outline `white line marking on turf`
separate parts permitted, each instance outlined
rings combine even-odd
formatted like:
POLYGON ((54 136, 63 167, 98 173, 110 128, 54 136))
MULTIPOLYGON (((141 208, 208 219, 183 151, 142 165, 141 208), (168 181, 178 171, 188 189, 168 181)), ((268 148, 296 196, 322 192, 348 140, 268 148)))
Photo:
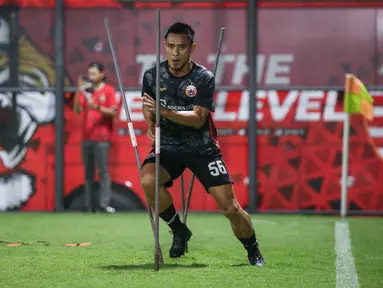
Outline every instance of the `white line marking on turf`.
POLYGON ((335 228, 335 241, 336 263, 336 288, 359 288, 358 279, 354 260, 351 249, 351 242, 348 221, 336 221, 335 228))

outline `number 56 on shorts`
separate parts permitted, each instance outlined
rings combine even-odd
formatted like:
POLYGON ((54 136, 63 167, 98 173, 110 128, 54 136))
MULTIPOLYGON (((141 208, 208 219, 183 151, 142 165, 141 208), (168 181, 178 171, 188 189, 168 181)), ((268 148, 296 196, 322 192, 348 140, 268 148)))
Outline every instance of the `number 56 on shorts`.
POLYGON ((222 160, 217 160, 209 163, 208 166, 210 173, 213 176, 218 176, 223 174, 227 174, 227 171, 222 160))

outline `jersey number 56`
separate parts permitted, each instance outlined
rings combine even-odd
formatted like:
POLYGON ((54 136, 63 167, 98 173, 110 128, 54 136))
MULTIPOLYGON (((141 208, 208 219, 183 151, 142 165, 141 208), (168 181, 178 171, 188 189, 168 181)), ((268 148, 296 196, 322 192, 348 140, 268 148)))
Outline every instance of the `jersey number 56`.
POLYGON ((210 162, 208 165, 209 171, 210 169, 210 174, 213 176, 217 176, 221 174, 227 174, 227 171, 221 160, 217 160, 217 161, 210 162))

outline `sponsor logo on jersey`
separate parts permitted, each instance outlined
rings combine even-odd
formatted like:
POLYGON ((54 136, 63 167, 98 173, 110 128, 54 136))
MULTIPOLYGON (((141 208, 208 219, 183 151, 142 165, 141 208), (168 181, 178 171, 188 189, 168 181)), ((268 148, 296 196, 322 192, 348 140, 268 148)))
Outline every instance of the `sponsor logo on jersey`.
POLYGON ((167 105, 166 100, 162 99, 160 99, 160 103, 162 106, 171 110, 180 111, 185 111, 192 110, 194 106, 193 104, 185 105, 167 105))
POLYGON ((166 100, 162 99, 160 99, 160 103, 165 109, 167 106, 166 100))
POLYGON ((172 110, 179 111, 188 111, 192 110, 194 106, 193 104, 188 104, 190 105, 182 106, 183 105, 179 106, 168 105, 167 108, 172 110))

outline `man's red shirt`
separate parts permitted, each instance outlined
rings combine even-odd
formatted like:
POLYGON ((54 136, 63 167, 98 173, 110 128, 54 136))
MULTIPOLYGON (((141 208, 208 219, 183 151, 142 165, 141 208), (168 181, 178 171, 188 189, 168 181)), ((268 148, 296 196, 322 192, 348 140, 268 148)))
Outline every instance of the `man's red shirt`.
MULTIPOLYGON (((113 126, 114 120, 112 116, 103 114, 99 111, 90 108, 87 104, 88 99, 84 93, 81 93, 80 104, 83 110, 84 115, 83 120, 83 140, 102 141, 111 141, 113 133, 113 126)), ((93 104, 108 108, 113 108, 117 109, 117 105, 118 106, 115 94, 116 92, 114 88, 111 85, 105 84, 102 88, 89 94, 89 97, 93 100, 93 104)))

